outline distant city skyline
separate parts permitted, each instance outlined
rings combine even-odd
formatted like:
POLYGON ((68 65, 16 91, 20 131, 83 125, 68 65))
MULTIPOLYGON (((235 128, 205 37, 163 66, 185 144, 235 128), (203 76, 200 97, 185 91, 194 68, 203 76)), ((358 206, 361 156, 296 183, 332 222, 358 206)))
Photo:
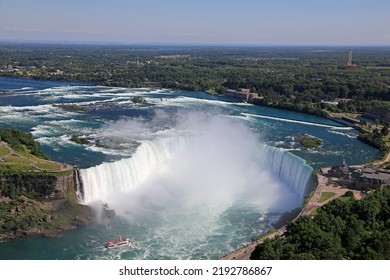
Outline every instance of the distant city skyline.
POLYGON ((68 0, 64 1, 50 0, 0 0, 0 41, 44 41, 67 42, 79 41, 86 42, 113 42, 133 44, 171 44, 234 45, 378 45, 390 45, 390 1, 386 0, 184 0, 68 0))

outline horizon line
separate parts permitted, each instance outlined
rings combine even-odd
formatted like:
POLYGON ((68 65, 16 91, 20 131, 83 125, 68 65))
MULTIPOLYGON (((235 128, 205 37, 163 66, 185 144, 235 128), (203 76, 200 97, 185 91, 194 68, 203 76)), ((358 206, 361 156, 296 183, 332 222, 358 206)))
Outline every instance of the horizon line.
POLYGON ((367 43, 363 44, 341 44, 337 43, 333 44, 305 44, 283 43, 274 44, 272 43, 204 43, 200 43, 192 42, 194 43, 172 42, 138 42, 134 43, 128 42, 104 41, 89 41, 67 40, 64 41, 60 40, 14 40, 0 39, 0 44, 8 43, 21 44, 36 44, 59 45, 85 45, 120 46, 146 46, 150 47, 171 46, 194 47, 390 47, 390 44, 371 44, 367 43))

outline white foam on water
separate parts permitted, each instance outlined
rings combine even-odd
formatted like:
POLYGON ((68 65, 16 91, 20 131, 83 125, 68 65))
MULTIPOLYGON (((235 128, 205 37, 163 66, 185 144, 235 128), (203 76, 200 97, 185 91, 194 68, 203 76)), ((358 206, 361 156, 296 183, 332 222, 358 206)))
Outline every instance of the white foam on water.
POLYGON ((245 115, 258 118, 268 119, 280 121, 284 122, 295 123, 301 124, 314 126, 325 127, 334 129, 345 130, 351 130, 354 128, 348 127, 342 127, 334 126, 326 124, 315 123, 306 121, 295 120, 284 118, 268 116, 264 115, 252 114, 247 113, 243 113, 241 114, 245 115))

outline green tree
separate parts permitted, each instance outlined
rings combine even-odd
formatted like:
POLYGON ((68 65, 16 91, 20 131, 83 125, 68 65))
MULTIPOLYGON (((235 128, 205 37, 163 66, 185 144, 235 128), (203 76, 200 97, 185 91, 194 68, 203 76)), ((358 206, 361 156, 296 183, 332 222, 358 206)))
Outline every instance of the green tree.
POLYGON ((276 237, 272 239, 265 239, 263 243, 257 245, 251 256, 251 259, 259 259, 274 260, 278 260, 282 259, 283 255, 283 250, 284 242, 279 236, 276 237))
POLYGON ((381 130, 381 133, 385 136, 387 136, 389 133, 389 128, 386 124, 381 130))

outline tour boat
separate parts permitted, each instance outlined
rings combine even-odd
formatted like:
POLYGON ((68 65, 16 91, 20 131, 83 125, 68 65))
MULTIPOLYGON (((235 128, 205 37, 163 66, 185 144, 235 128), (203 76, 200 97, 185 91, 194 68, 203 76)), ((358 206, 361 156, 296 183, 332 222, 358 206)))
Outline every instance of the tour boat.
POLYGON ((106 241, 105 246, 107 248, 111 248, 124 246, 130 244, 131 242, 129 238, 124 238, 120 237, 115 239, 109 240, 106 241))

